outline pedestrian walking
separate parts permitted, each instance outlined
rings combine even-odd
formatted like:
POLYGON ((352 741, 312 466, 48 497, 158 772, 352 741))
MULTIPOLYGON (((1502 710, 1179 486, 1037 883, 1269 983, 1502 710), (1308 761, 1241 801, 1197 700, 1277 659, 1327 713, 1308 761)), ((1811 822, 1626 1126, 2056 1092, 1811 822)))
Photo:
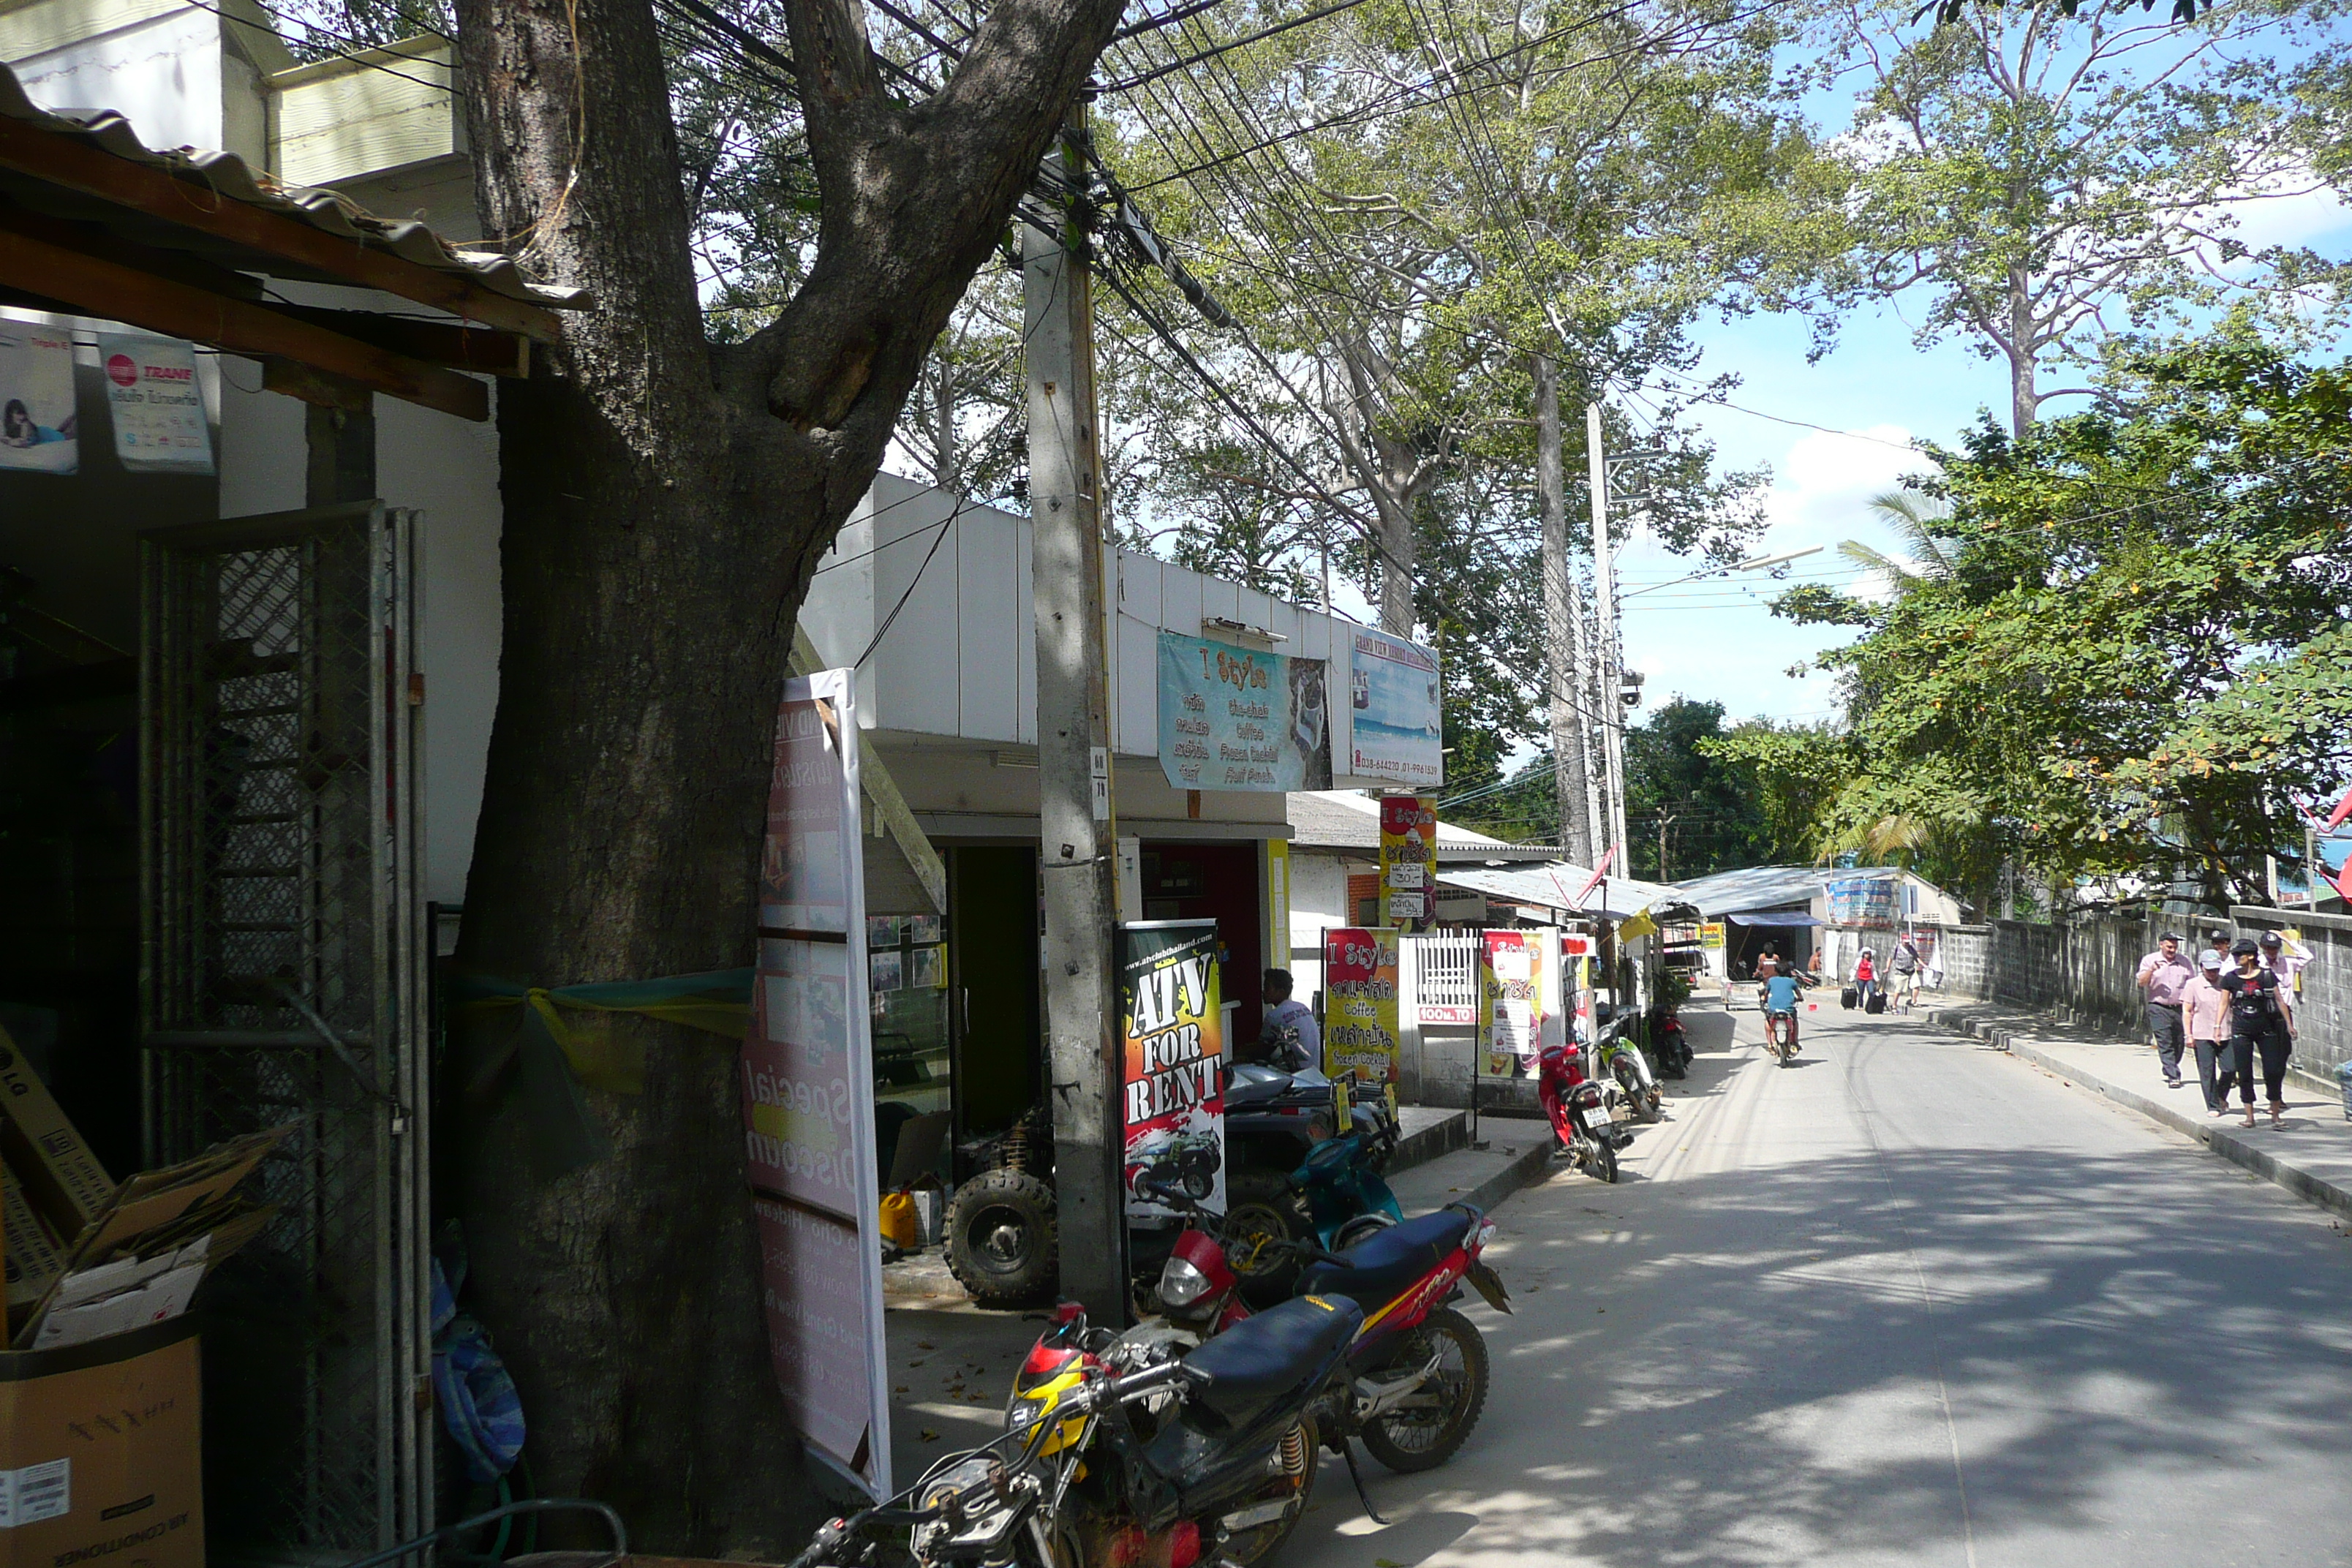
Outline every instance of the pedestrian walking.
MULTIPOLYGON (((2258 1055, 2263 1064, 2273 1126, 2283 1126, 2284 1103, 2281 1095, 2284 1068, 2293 1036, 2292 1017, 2280 1002, 2277 977, 2261 964, 2259 945, 2249 938, 2235 942, 2231 952, 2238 965, 2222 982, 2230 1000, 2231 1028, 2230 1075, 2236 1079, 2244 1110, 2243 1126, 2254 1127, 2253 1065, 2258 1055)), ((2217 1091, 2226 1096, 2229 1084, 2225 1077, 2217 1083, 2217 1091)))
POLYGON ((2227 1058, 2230 1048, 2231 1028, 2229 996, 2221 984, 2229 969, 2222 955, 2208 952, 2200 955, 2200 969, 2185 989, 2183 999, 2183 1024, 2194 1051, 2200 1082, 2210 1116, 2225 1116, 2227 1104, 2217 1090, 2217 1068, 2227 1058))
POLYGON ((1858 1005, 1865 1014, 1871 1012, 1871 1003, 1876 988, 1875 980, 1874 955, 1872 950, 1863 949, 1857 960, 1854 973, 1858 1005))
POLYGON ((1895 984, 1902 1010, 1907 1014, 1916 1003, 1924 961, 1914 938, 1907 934, 1899 938, 1889 961, 1895 976, 1895 984))
POLYGON ((2229 931, 2220 929, 2211 929, 2205 934, 2209 951, 2221 957, 2225 971, 2233 970, 2235 965, 2231 952, 2232 939, 2229 931))
POLYGON ((2257 939, 2263 966, 2271 971, 2278 980, 2283 995, 2291 995, 2296 991, 2295 977, 2312 959, 2312 952, 2305 945, 2274 930, 2262 931, 2257 939))
POLYGON ((2182 1085, 2181 1061, 2187 1038, 2183 1020, 2183 994, 2198 971, 2182 952, 2179 935, 2168 932, 2160 937, 2158 949, 2142 958, 2137 972, 2137 983, 2145 994, 2148 1026, 2153 1036, 2168 1086, 2176 1089, 2182 1085))

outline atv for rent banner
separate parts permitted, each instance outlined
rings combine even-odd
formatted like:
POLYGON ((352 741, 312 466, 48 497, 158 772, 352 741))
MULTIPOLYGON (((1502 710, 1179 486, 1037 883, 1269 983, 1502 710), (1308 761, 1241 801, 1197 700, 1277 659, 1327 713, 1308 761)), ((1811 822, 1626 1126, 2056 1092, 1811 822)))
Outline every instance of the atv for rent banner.
POLYGON ((1124 1180, 1129 1217, 1170 1217, 1177 1212, 1161 1200, 1147 1195, 1147 1182, 1166 1182, 1214 1214, 1224 1212, 1225 1192, 1222 1068, 1225 1058, 1215 921, 1196 920, 1122 924, 1118 928, 1123 1047, 1124 1180))
POLYGON ((1386 1100, 1393 1114, 1397 1092, 1401 1044, 1398 932, 1391 929, 1340 928, 1325 931, 1325 1005, 1323 1069, 1330 1079, 1349 1079, 1360 1093, 1378 1094, 1386 1100))

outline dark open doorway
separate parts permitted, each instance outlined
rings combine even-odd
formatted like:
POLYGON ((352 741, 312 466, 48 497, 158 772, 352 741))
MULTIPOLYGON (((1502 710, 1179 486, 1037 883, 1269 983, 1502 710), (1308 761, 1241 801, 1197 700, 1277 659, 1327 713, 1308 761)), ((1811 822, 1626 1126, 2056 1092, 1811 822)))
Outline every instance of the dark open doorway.
POLYGON ((955 846, 949 850, 951 968, 950 1026, 954 1040, 955 1131, 958 1143, 1003 1131, 1040 1098, 1039 913, 1035 848, 1027 845, 955 846))

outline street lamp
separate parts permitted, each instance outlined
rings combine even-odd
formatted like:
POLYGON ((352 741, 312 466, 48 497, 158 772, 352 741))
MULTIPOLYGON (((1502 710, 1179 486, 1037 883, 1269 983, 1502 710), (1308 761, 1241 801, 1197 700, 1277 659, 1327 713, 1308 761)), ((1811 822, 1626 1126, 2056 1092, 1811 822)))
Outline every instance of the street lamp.
POLYGON ((1707 569, 1674 579, 1622 592, 1618 596, 1622 599, 1705 578, 1758 570, 1784 563, 1819 552, 1825 547, 1821 543, 1799 549, 1734 563, 1725 567, 1707 569))

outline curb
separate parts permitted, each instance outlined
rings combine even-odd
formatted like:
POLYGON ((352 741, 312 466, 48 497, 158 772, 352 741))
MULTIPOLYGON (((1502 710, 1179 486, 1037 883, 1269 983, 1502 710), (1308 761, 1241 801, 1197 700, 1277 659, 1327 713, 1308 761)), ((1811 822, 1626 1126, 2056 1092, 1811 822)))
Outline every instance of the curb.
POLYGON ((1391 1173, 1401 1173, 1429 1163, 1445 1154, 1470 1146, 1469 1116, 1464 1110, 1400 1140, 1393 1153, 1391 1168, 1391 1173))
POLYGON ((1509 1163, 1466 1194, 1458 1194, 1450 1201, 1466 1203, 1485 1213, 1490 1213, 1499 1203, 1522 1188, 1535 1184, 1548 1175, 1551 1162, 1550 1140, 1547 1137, 1517 1155, 1509 1163))
POLYGON ((2106 1082, 2018 1038, 2012 1032, 1982 1027, 1980 1022, 1954 1015, 1929 1013, 1928 1022, 1992 1040, 2000 1049, 2197 1140, 2219 1156, 2319 1206, 2347 1217, 2352 1217, 2352 1192, 2336 1183, 2282 1163, 2270 1152, 2210 1121, 2189 1116, 2161 1102, 2106 1082))

